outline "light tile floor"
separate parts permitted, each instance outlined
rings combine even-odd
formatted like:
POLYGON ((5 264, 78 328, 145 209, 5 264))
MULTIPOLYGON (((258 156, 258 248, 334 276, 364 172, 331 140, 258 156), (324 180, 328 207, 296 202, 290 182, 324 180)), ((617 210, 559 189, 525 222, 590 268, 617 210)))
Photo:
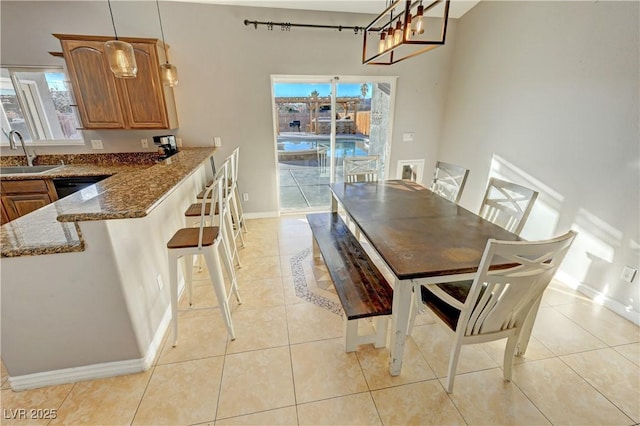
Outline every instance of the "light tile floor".
POLYGON ((324 266, 310 255, 311 235, 303 216, 288 216, 278 219, 248 220, 247 247, 240 251, 243 266, 239 274, 243 304, 232 308, 237 341, 228 341, 212 288, 204 273, 196 274, 195 307, 189 308, 183 300, 179 316, 180 338, 176 349, 166 342, 153 367, 145 373, 18 392, 8 389, 6 370, 2 369, 2 424, 48 424, 8 419, 16 409, 56 409, 57 417, 51 424, 109 425, 114 424, 310 425, 501 424, 557 424, 631 425, 640 422, 640 328, 556 282, 546 291, 526 357, 515 359, 513 382, 503 381, 501 363, 504 341, 463 347, 453 394, 449 395, 443 389, 452 335, 429 314, 419 315, 413 334, 407 341, 402 375, 392 378, 387 371, 388 350, 362 345, 356 353, 345 353, 342 344, 342 319, 330 310, 337 301, 324 266))

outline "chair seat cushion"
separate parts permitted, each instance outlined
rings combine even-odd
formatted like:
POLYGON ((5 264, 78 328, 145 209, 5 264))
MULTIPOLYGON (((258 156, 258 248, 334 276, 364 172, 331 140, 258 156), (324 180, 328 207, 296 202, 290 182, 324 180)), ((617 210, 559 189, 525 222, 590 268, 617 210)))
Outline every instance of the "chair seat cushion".
MULTIPOLYGON (((423 303, 429 307, 443 322, 453 330, 455 330, 460 315, 460 311, 446 303, 429 291, 427 287, 421 286, 421 295, 423 303)), ((464 303, 469 293, 473 280, 463 281, 437 284, 437 286, 454 298, 462 303, 464 303)))
MULTIPOLYGON (((195 247, 198 247, 200 227, 194 227, 192 228, 183 228, 178 230, 169 241, 167 244, 167 248, 171 249, 195 247)), ((219 232, 219 227, 203 227, 203 237, 202 246, 211 246, 217 237, 219 232)))

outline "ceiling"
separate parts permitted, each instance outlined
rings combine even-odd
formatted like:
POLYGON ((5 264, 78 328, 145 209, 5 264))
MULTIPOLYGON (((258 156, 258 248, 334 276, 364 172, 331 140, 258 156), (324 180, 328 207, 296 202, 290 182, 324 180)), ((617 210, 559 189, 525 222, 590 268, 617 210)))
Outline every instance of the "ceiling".
MULTIPOLYGON (((381 13, 386 7, 388 3, 384 0, 173 0, 176 1, 184 1, 201 3, 220 4, 257 7, 293 9, 358 13, 377 15, 381 13)), ((476 5, 481 0, 451 0, 450 10, 449 14, 450 18, 459 18, 476 5)))

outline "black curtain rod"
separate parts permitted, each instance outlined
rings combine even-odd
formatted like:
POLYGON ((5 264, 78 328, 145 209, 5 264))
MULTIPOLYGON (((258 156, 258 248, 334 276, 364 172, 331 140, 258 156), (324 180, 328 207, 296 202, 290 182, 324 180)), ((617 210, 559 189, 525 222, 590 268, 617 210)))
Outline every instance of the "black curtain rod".
POLYGON ((353 26, 331 25, 307 24, 301 24, 285 22, 274 22, 252 21, 245 19, 243 24, 246 26, 253 25, 256 30, 258 25, 262 25, 267 26, 268 30, 273 30, 273 27, 276 26, 280 27, 281 31, 290 31, 292 27, 310 28, 325 29, 337 29, 338 31, 347 30, 353 30, 354 34, 363 33, 366 27, 353 26))

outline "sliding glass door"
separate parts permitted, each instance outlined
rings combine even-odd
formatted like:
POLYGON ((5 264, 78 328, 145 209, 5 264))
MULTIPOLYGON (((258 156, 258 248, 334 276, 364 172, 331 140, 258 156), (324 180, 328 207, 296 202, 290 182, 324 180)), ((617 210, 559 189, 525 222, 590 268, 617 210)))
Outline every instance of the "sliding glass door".
POLYGON ((395 78, 370 79, 349 77, 305 77, 273 76, 272 80, 275 138, 275 147, 278 169, 278 188, 280 212, 292 212, 328 209, 331 199, 328 183, 344 181, 344 159, 352 157, 378 156, 378 178, 384 180, 390 147, 391 119, 393 112, 393 92, 395 78))

